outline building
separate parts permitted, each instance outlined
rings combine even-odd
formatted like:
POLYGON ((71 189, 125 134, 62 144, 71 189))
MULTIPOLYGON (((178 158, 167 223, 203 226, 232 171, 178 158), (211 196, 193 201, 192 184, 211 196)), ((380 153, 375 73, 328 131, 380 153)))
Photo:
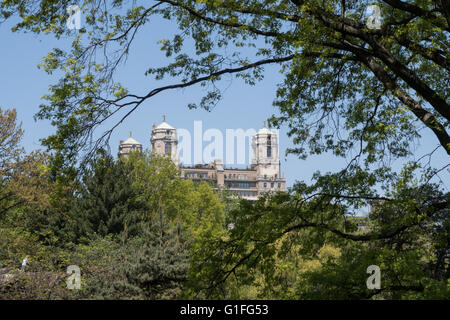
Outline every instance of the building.
MULTIPOLYGON (((172 160, 180 167, 182 178, 189 179, 196 181, 206 181, 211 183, 218 189, 223 190, 246 199, 255 200, 266 193, 272 193, 286 190, 286 179, 281 175, 278 140, 277 133, 264 127, 258 131, 256 135, 252 137, 252 148, 253 154, 250 167, 244 169, 232 168, 225 168, 220 159, 208 164, 198 164, 191 166, 180 165, 178 157, 178 141, 176 129, 167 123, 164 116, 163 121, 160 125, 153 125, 150 139, 152 152, 156 153, 163 156, 170 156, 172 160)), ((119 156, 125 156, 128 151, 142 150, 142 144, 131 138, 130 134, 130 138, 120 143, 119 150, 119 156)))
POLYGON ((151 143, 151 150, 155 152, 160 155, 167 156, 171 157, 175 164, 179 164, 177 148, 178 146, 178 141, 176 129, 169 125, 165 120, 165 116, 163 116, 163 122, 159 125, 154 124, 152 128, 152 133, 150 141, 151 143))
POLYGON ((142 152, 142 146, 139 142, 132 138, 132 134, 130 131, 130 137, 126 140, 121 140, 119 146, 118 157, 122 156, 126 157, 128 153, 137 151, 142 152))

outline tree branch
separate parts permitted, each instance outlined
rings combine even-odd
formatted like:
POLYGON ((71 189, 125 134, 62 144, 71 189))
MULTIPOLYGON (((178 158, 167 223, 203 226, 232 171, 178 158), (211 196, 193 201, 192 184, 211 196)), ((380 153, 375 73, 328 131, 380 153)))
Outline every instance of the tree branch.
POLYGON ((239 23, 231 22, 225 20, 208 17, 202 14, 188 6, 184 4, 175 1, 169 0, 161 0, 161 2, 167 3, 173 6, 181 8, 187 11, 192 15, 202 20, 215 24, 217 24, 229 27, 244 29, 259 35, 270 37, 276 37, 282 34, 277 32, 272 31, 268 31, 260 30, 251 26, 239 23))
POLYGON ((417 221, 415 223, 402 225, 392 230, 386 232, 365 234, 361 235, 349 234, 336 229, 332 228, 327 225, 323 223, 306 222, 289 227, 284 230, 283 234, 285 234, 295 230, 301 230, 301 229, 314 227, 315 228, 322 228, 331 232, 341 237, 349 240, 358 241, 365 241, 378 240, 389 239, 405 231, 410 228, 419 224, 427 218, 431 217, 436 212, 443 209, 448 208, 449 204, 447 200, 443 202, 437 203, 431 205, 426 208, 426 214, 417 221))

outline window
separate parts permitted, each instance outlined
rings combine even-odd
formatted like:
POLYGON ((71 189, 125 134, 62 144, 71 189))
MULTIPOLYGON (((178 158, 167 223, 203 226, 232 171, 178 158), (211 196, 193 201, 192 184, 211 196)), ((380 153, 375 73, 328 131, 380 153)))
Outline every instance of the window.
POLYGON ((165 155, 169 155, 167 154, 171 153, 172 149, 170 148, 172 147, 170 143, 165 143, 165 155))
POLYGON ((281 188, 281 183, 278 183, 278 188, 281 188))
POLYGON ((267 146, 267 156, 268 158, 272 157, 272 150, 271 146, 267 146))
POLYGON ((264 183, 264 188, 267 188, 267 183, 264 183))
POLYGON ((277 174, 275 174, 275 179, 277 179, 277 174))
POLYGON ((265 179, 267 179, 267 175, 265 173, 264 178, 265 179))
POLYGON ((272 182, 271 184, 271 188, 274 188, 274 183, 272 182))

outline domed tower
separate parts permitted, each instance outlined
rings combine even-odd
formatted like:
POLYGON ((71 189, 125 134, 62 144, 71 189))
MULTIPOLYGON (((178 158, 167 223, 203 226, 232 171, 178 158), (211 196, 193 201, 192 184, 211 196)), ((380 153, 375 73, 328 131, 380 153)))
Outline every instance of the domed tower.
POLYGON ((132 138, 132 134, 130 131, 130 137, 124 141, 122 140, 120 141, 118 155, 119 158, 123 156, 126 157, 131 152, 142 152, 142 144, 132 138))
POLYGON ((264 127, 258 131, 254 137, 253 135, 252 144, 253 153, 252 162, 252 167, 257 169, 257 176, 263 179, 276 179, 280 178, 280 165, 278 145, 278 139, 276 131, 272 131, 267 128, 264 121, 264 127))
POLYGON ((174 163, 178 165, 178 154, 177 149, 178 141, 176 129, 169 125, 166 121, 165 116, 163 116, 163 122, 159 125, 154 124, 152 129, 151 140, 150 138, 152 152, 156 152, 158 154, 164 156, 170 156, 174 163))

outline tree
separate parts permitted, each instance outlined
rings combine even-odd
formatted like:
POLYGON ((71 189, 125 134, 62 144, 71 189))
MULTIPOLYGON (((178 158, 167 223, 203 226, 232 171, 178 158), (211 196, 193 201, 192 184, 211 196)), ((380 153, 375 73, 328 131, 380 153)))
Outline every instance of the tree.
POLYGON ((173 299, 178 297, 184 289, 188 279, 189 257, 188 245, 180 229, 171 227, 167 217, 160 211, 160 215, 152 219, 144 237, 135 240, 134 244, 131 248, 127 263, 123 266, 128 283, 137 289, 145 299, 173 299))
POLYGON ((181 179, 180 171, 176 165, 168 158, 147 151, 143 153, 136 153, 130 156, 127 162, 132 163, 134 168, 132 173, 133 187, 137 190, 139 199, 146 202, 148 209, 145 215, 144 219, 148 219, 153 216, 157 216, 162 209, 172 222, 181 219, 187 212, 191 212, 193 204, 191 197, 193 192, 195 192, 193 185, 189 182, 181 179))
POLYGON ((311 299, 356 299, 379 298, 410 299, 443 299, 449 296, 449 244, 448 240, 449 216, 446 206, 448 195, 440 195, 436 189, 403 189, 401 194, 383 205, 379 203, 370 218, 374 226, 365 232, 353 233, 338 210, 345 210, 343 206, 326 204, 317 199, 300 205, 301 199, 285 194, 279 194, 269 199, 261 199, 254 203, 244 201, 229 214, 236 226, 225 236, 203 243, 202 280, 196 290, 214 298, 245 297, 245 293, 235 293, 235 288, 253 287, 266 298, 311 299), (367 269, 371 264, 381 267, 381 289, 371 291, 366 287, 367 269), (387 216, 391 223, 385 223, 387 216))
MULTIPOLYGON (((440 153, 447 160, 450 153, 449 55, 450 9, 449 1, 385 0, 376 2, 381 14, 381 25, 375 29, 364 14, 371 1, 304 0, 252 1, 164 0, 145 6, 126 7, 125 2, 116 1, 105 9, 96 10, 98 1, 85 1, 86 28, 78 34, 69 53, 56 49, 45 58, 42 67, 48 72, 64 70, 64 75, 58 83, 51 87, 47 105, 43 105, 36 117, 57 123, 57 132, 43 142, 55 151, 56 165, 72 165, 93 132, 109 119, 118 116, 119 120, 96 140, 90 151, 108 141, 111 132, 136 109, 160 92, 197 85, 212 84, 212 90, 197 104, 188 105, 211 110, 221 97, 220 80, 226 76, 240 78, 250 85, 262 79, 264 66, 278 64, 285 78, 278 86, 274 103, 281 115, 270 118, 271 125, 290 127, 289 135, 297 146, 289 151, 301 157, 328 152, 348 160, 348 165, 337 172, 315 174, 311 183, 297 182, 289 196, 275 198, 268 205, 242 206, 254 213, 254 217, 247 217, 248 211, 241 211, 258 233, 267 237, 262 243, 243 237, 237 254, 228 263, 237 263, 230 268, 236 273, 244 262, 257 264, 259 252, 267 252, 265 248, 282 235, 304 230, 315 242, 306 237, 299 237, 305 244, 317 249, 325 240, 332 241, 349 250, 360 249, 358 256, 366 258, 370 246, 375 246, 377 254, 394 251, 402 270, 407 263, 416 263, 420 278, 406 272, 401 280, 395 280, 396 272, 383 290, 390 296, 416 294, 426 297, 430 287, 442 286, 445 281, 436 274, 447 274, 449 244, 444 240, 448 234, 448 195, 437 175, 449 166, 433 167, 428 160, 440 153), (146 74, 161 80, 174 77, 178 82, 151 89, 143 94, 132 92, 113 80, 113 73, 132 48, 137 33, 157 16, 177 22, 179 31, 172 38, 161 40, 161 48, 172 61, 163 67, 145 68, 146 74), (379 202, 373 229, 364 234, 355 234, 345 229, 346 217, 375 201, 379 202), (415 140, 421 137, 424 128, 436 138, 436 149, 427 155, 414 155, 415 140), (419 264, 428 246, 439 249, 431 252, 425 265, 419 264), (415 253, 407 257, 400 249, 406 242, 415 253), (185 45, 187 39, 193 40, 196 52, 188 52, 185 45), (273 219, 275 212, 282 212, 291 218, 273 219), (433 275, 428 269, 436 262, 440 271, 433 275), (90 59, 100 50, 105 54, 104 59, 90 59), (411 238, 426 240, 426 246, 421 246, 411 238), (401 169, 391 167, 394 160, 401 163, 401 169), (427 237, 427 230, 433 230, 433 237, 427 237), (389 217, 389 226, 381 223, 389 217)), ((50 32, 60 36, 67 32, 64 19, 65 1, 44 1, 41 9, 31 10, 32 1, 3 1, 1 8, 5 18, 17 11, 23 18, 14 29, 50 32)), ((358 291, 351 296, 367 297, 367 292, 358 291)), ((339 270, 353 270, 345 263, 339 270)), ((343 251, 342 260, 352 256, 343 251)), ((368 260, 362 258, 360 271, 368 260)), ((245 234, 253 234, 252 230, 240 230, 245 234)), ((224 279, 211 279, 217 284, 224 279)))
POLYGON ((142 216, 148 209, 147 204, 143 201, 138 199, 139 195, 139 190, 133 187, 134 179, 132 162, 115 161, 110 154, 103 150, 99 150, 100 157, 92 161, 91 169, 85 172, 77 194, 75 198, 69 215, 76 223, 68 220, 69 226, 76 228, 75 233, 78 237, 92 238, 98 235, 103 237, 109 234, 126 237, 131 236, 136 236, 139 232, 139 222, 138 217, 142 216))
POLYGON ((4 113, 0 107, 0 186, 0 217, 4 215, 7 211, 17 205, 17 201, 13 201, 14 193, 8 185, 14 173, 14 167, 25 151, 19 145, 23 132, 19 125, 16 124, 16 110, 6 110, 4 113))
POLYGON ((75 203, 77 224, 85 232, 80 234, 89 238, 88 242, 77 245, 72 261, 87 271, 87 284, 79 294, 78 298, 131 299, 171 299, 179 297, 189 297, 199 279, 196 272, 202 261, 203 245, 207 239, 216 238, 222 234, 225 227, 224 207, 217 193, 205 183, 195 186, 192 181, 180 179, 179 170, 170 159, 151 153, 135 153, 114 162, 109 155, 105 155, 94 162, 93 171, 88 173, 84 180, 88 192, 82 192, 75 203), (146 207, 134 212, 127 203, 144 203, 146 207), (120 223, 118 228, 111 228, 111 221, 120 223), (123 197, 115 197, 118 191, 125 192, 123 197), (121 173, 125 167, 126 174, 121 173), (87 223, 88 228, 81 227, 87 223))
POLYGON ((0 148, 0 170, 2 177, 7 174, 11 167, 11 164, 17 161, 23 152, 23 148, 20 147, 19 143, 22 137, 23 133, 21 126, 16 123, 17 114, 15 109, 2 111, 4 110, 0 109, 0 148))
MULTIPOLYGON (((401 127, 404 122, 419 121, 433 132, 444 150, 450 154, 450 139, 446 130, 449 121, 448 86, 449 59, 447 46, 449 27, 449 6, 446 1, 380 1, 378 5, 381 12, 382 24, 379 29, 370 29, 363 19, 369 1, 267 1, 250 1, 244 4, 238 1, 181 1, 163 0, 147 6, 133 6, 127 10, 125 2, 117 1, 109 7, 100 9, 95 0, 85 1, 86 27, 75 39, 72 52, 66 53, 58 49, 48 55, 42 65, 49 73, 59 68, 68 71, 63 81, 51 88, 50 104, 42 107, 37 117, 58 120, 58 132, 45 141, 46 145, 72 153, 79 151, 94 128, 108 118, 125 109, 125 117, 148 99, 162 91, 208 82, 216 83, 225 74, 234 74, 251 84, 262 77, 262 66, 269 64, 281 64, 286 76, 285 81, 278 89, 276 105, 291 118, 272 119, 274 124, 286 121, 290 122, 293 135, 311 142, 313 153, 325 147, 317 140, 324 135, 322 126, 334 115, 344 119, 350 133, 349 138, 327 146, 340 155, 361 139, 366 142, 366 153, 396 135, 402 137, 390 150, 396 154, 405 152, 403 144, 418 133, 411 126, 401 127), (180 83, 154 89, 143 95, 130 93, 118 83, 112 83, 111 75, 130 50, 137 32, 157 15, 178 21, 179 31, 172 40, 162 40, 162 49, 169 56, 182 52, 186 33, 195 41, 196 58, 184 53, 175 57, 175 61, 166 67, 148 69, 146 73, 162 80, 166 76, 182 77, 180 83), (115 50, 121 45, 118 55, 103 64, 98 60, 88 59, 98 50, 106 49, 106 57, 111 59, 110 50, 115 50), (242 46, 257 48, 256 55, 263 57, 255 61, 243 56, 242 46), (234 48, 234 53, 224 56, 218 52, 224 46, 234 48), (319 112, 317 121, 299 121, 319 112), (383 137, 377 134, 380 130, 391 133, 383 137), (265 39, 265 44, 256 43, 260 39, 265 39), (377 127, 378 122, 384 122, 384 127, 377 127), (348 110, 347 105, 355 106, 353 110, 348 110), (87 35, 86 43, 80 40, 87 35), (89 7, 99 9, 90 12, 89 7), (394 112, 402 109, 408 112, 394 112), (313 127, 317 133, 311 134, 313 127)), ((18 11, 23 20, 12 29, 40 32, 54 32, 58 37, 69 31, 65 24, 65 11, 69 1, 44 1, 40 9, 31 11, 32 1, 23 0, 2 2, 2 16, 7 17, 18 11)), ((209 109, 220 97, 220 93, 215 89, 202 100, 201 106, 209 109)), ((109 137, 110 129, 100 139, 109 137)))
POLYGON ((24 228, 33 232, 42 231, 42 226, 39 222, 39 218, 47 214, 51 209, 51 198, 54 190, 49 180, 48 157, 46 153, 39 150, 27 154, 20 144, 23 133, 21 126, 16 123, 16 119, 17 115, 15 109, 7 110, 3 113, 0 108, 0 220, 5 227, 24 228))
POLYGON ((209 246, 225 235, 225 206, 219 194, 206 183, 195 184, 192 180, 185 180, 181 178, 180 171, 170 158, 147 152, 133 154, 126 161, 133 163, 134 169, 132 174, 134 181, 133 186, 138 190, 139 198, 146 201, 148 210, 140 221, 151 226, 143 227, 145 231, 140 239, 136 240, 138 244, 142 241, 147 245, 139 245, 131 251, 135 252, 130 259, 135 262, 132 268, 126 271, 133 287, 139 287, 144 291, 140 292, 147 298, 156 299, 182 296, 191 298, 197 295, 196 289, 203 284, 205 271, 202 267, 209 246), (162 288, 158 293, 158 286, 162 288))

